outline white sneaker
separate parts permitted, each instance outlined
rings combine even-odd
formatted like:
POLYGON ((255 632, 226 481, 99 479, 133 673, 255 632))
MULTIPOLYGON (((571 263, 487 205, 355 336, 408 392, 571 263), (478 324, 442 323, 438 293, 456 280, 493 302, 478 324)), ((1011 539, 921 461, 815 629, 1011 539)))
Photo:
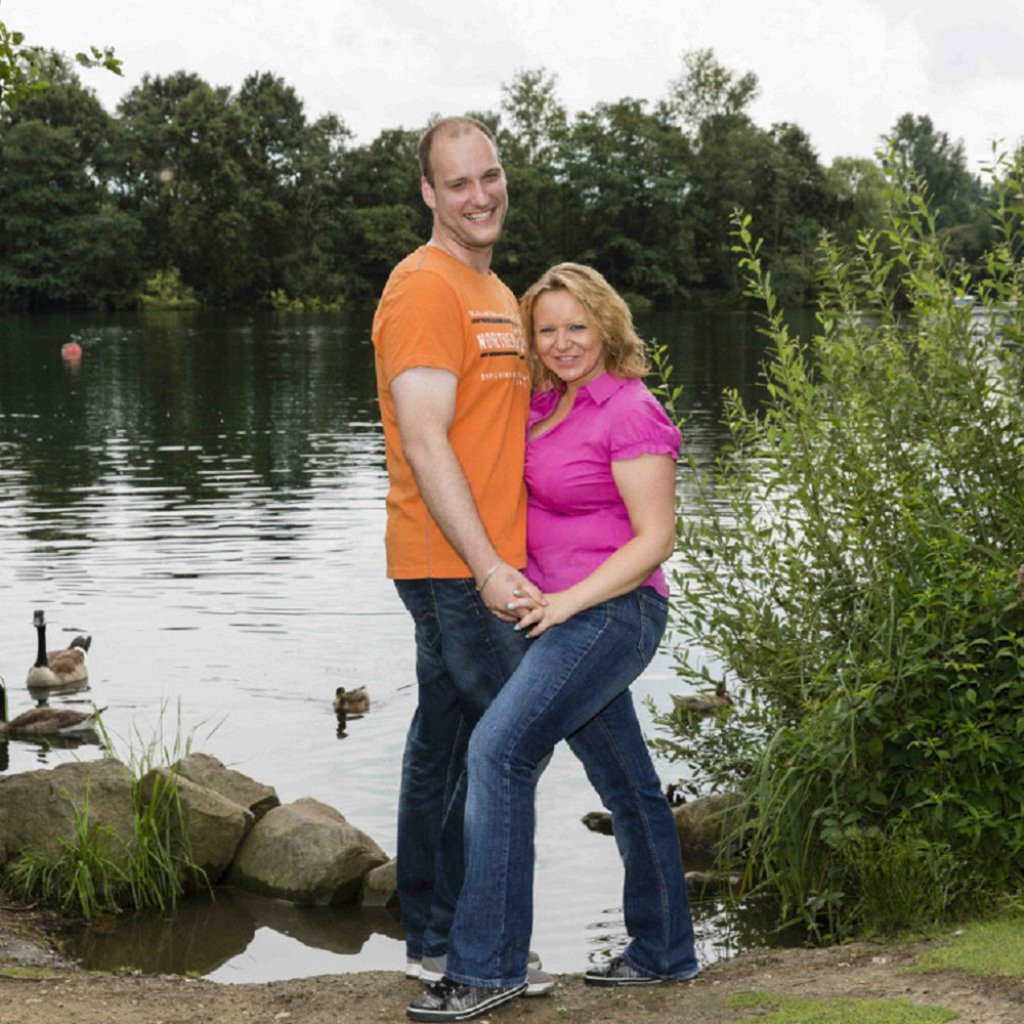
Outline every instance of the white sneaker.
POLYGON ((407 957, 405 969, 405 977, 410 979, 419 980, 422 976, 422 961, 417 958, 407 957))

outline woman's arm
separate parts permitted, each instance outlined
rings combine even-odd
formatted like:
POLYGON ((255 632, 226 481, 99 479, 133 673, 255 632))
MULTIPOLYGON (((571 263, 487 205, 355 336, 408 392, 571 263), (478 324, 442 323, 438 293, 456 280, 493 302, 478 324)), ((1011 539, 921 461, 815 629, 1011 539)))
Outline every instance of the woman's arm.
POLYGON ((612 463, 612 474, 629 516, 634 536, 580 582, 565 590, 547 594, 547 607, 537 607, 526 597, 510 604, 509 611, 527 610, 521 615, 517 628, 527 630, 530 638, 538 636, 551 626, 565 621, 579 611, 628 592, 643 583, 659 565, 671 555, 675 542, 675 462, 669 455, 647 454, 612 463))

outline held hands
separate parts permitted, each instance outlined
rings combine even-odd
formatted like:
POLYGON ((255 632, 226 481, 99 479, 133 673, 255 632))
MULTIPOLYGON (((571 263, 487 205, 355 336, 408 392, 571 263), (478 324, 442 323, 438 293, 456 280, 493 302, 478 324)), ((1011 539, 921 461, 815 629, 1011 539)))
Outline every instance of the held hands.
POLYGON ((503 562, 499 562, 488 571, 477 585, 478 591, 488 610, 504 622, 515 623, 522 613, 514 610, 514 602, 521 600, 528 601, 530 606, 543 606, 547 603, 545 596, 522 572, 503 562))
POLYGON ((518 616, 518 623, 513 628, 524 631, 528 639, 536 638, 552 626, 563 623, 580 610, 570 591, 561 591, 544 596, 543 602, 537 602, 528 595, 517 596, 506 605, 507 612, 518 616))

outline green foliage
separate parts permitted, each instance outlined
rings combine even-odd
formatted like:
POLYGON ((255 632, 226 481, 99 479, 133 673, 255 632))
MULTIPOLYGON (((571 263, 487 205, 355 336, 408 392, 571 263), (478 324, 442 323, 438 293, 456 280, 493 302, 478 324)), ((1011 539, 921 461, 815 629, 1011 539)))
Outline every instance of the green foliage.
POLYGON ((846 998, 816 999, 773 993, 756 992, 729 997, 728 1004, 732 1009, 757 1011, 754 1016, 740 1019, 763 1024, 857 1024, 944 1024, 957 1019, 959 1015, 949 1008, 938 1006, 922 1006, 905 1000, 846 998))
POLYGON ((35 851, 25 851, 6 872, 8 886, 17 896, 38 898, 89 920, 118 910, 118 896, 125 886, 124 858, 110 827, 91 822, 89 816, 89 788, 87 784, 82 807, 73 806, 75 833, 71 839, 60 837, 61 854, 54 860, 35 851))
POLYGON ((269 300, 270 305, 274 312, 283 313, 339 313, 344 307, 344 301, 340 298, 333 300, 322 300, 317 297, 291 298, 282 288, 271 292, 269 300))
MULTIPOLYGON (((294 89, 272 73, 250 73, 238 89, 208 83, 196 74, 144 75, 110 117, 78 79, 76 62, 37 48, 0 26, 0 304, 21 309, 133 307, 143 282, 172 266, 203 308, 261 308, 271 294, 368 303, 378 296, 394 264, 428 236, 431 218, 422 201, 415 153, 419 130, 387 128, 367 144, 356 146, 340 117, 331 114, 310 122, 294 89)), ((554 262, 570 259, 594 264, 621 289, 661 310, 699 304, 736 305, 747 301, 731 248, 730 214, 737 207, 747 210, 764 242, 760 257, 781 302, 802 306, 817 294, 814 249, 824 227, 846 242, 881 223, 878 163, 849 161, 825 172, 805 132, 795 124, 756 125, 749 110, 759 90, 756 75, 730 70, 708 49, 683 53, 680 73, 660 99, 625 97, 570 115, 558 95, 558 77, 540 68, 521 71, 502 90, 501 110, 478 115, 495 128, 509 182, 511 206, 494 267, 517 293, 554 262)), ((905 115, 893 131, 894 156, 908 172, 927 182, 938 203, 938 228, 951 254, 976 268, 992 241, 976 181, 965 170, 962 146, 935 129, 928 118, 905 115)), ((117 70, 113 53, 98 50, 79 58, 117 70)))
POLYGON ((764 373, 764 406, 757 412, 730 395, 726 417, 731 440, 726 453, 711 468, 694 466, 697 513, 679 521, 678 530, 685 567, 677 573, 674 621, 681 676, 701 688, 724 681, 736 699, 731 715, 699 725, 661 714, 664 750, 692 765, 694 790, 740 789, 746 804, 748 883, 776 895, 785 918, 834 936, 901 923, 881 906, 895 884, 904 925, 946 917, 1018 884, 1024 865, 1024 612, 1017 567, 1024 561, 1024 308, 1020 307, 1022 167, 1018 163, 996 183, 992 231, 1000 243, 988 255, 984 277, 961 274, 945 255, 934 216, 910 177, 895 182, 883 228, 862 232, 852 250, 826 238, 821 247, 817 333, 807 340, 791 335, 748 216, 736 216, 736 246, 751 295, 762 304, 772 348, 764 373), (709 653, 704 663, 690 661, 688 644, 709 653))
MULTIPOLYGON (((44 61, 45 51, 38 47, 26 45, 23 33, 10 29, 0 20, 0 111, 14 106, 30 95, 48 88, 50 82, 45 70, 44 61)), ((76 63, 85 68, 102 67, 120 76, 122 64, 111 47, 99 48, 91 46, 88 52, 78 52, 75 57, 76 63)))
POLYGON ((196 309, 199 305, 194 290, 183 283, 180 270, 173 266, 164 270, 158 270, 145 281, 139 296, 139 302, 142 308, 156 310, 177 310, 196 309))
MULTIPOLYGON (((163 738, 163 712, 159 733, 150 741, 131 746, 127 764, 133 775, 133 835, 125 842, 115 835, 109 826, 91 820, 88 783, 81 808, 73 804, 75 831, 71 839, 60 838, 60 853, 55 859, 33 850, 26 850, 5 870, 4 883, 13 895, 27 899, 38 899, 87 920, 128 909, 162 911, 174 907, 188 887, 209 885, 207 878, 193 857, 174 768, 153 771, 158 758, 171 765, 189 753, 190 740, 181 740, 179 708, 178 732, 169 746, 163 738)), ((103 738, 108 751, 114 750, 110 736, 103 729, 103 738)))

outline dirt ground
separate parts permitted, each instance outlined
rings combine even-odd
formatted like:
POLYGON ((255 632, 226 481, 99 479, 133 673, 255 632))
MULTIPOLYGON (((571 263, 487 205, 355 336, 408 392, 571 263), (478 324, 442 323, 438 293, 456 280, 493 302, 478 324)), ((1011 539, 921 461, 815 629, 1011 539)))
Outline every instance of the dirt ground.
MULTIPOLYGON (((405 1020, 404 1006, 422 990, 420 984, 396 972, 347 974, 259 984, 228 985, 174 976, 85 973, 63 959, 52 944, 45 917, 0 906, 0 1024, 271 1024, 397 1024, 405 1020)), ((959 972, 901 973, 929 943, 894 946, 859 944, 815 950, 788 949, 746 954, 710 967, 694 982, 633 990, 602 990, 585 987, 579 974, 561 976, 553 992, 545 997, 517 1000, 480 1019, 495 1024, 595 1024, 621 1021, 630 1024, 732 1024, 755 1018, 754 1011, 730 1009, 727 1000, 733 993, 763 991, 812 997, 851 996, 870 998, 899 998, 926 1005, 943 1005, 958 1012, 960 1024, 1022 1024, 1024 1020, 1024 982, 970 977, 959 972)))

